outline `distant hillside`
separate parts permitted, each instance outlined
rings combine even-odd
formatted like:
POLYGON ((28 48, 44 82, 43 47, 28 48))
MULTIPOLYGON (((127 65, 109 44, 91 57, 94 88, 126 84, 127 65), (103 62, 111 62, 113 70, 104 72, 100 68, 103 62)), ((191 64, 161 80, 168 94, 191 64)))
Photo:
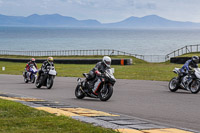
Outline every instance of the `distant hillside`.
POLYGON ((145 16, 140 18, 138 17, 130 17, 120 22, 107 24, 107 26, 116 27, 122 27, 129 28, 127 27, 138 28, 190 28, 199 27, 200 29, 200 23, 185 22, 175 21, 170 20, 154 15, 148 15, 150 16, 145 16))
POLYGON ((114 23, 109 23, 103 24, 96 20, 78 20, 72 17, 64 16, 58 15, 60 14, 42 15, 34 14, 27 17, 16 16, 12 16, 0 15, 0 26, 50 26, 54 27, 55 26, 74 27, 95 27, 114 28, 200 28, 200 23, 186 22, 174 21, 170 20, 154 15, 145 16, 140 18, 138 17, 130 17, 122 21, 114 23))
POLYGON ((78 20, 72 17, 62 16, 58 14, 46 15, 40 15, 34 14, 27 17, 10 16, 0 15, 0 25, 13 26, 58 26, 75 27, 80 27, 91 26, 89 27, 96 26, 100 26, 101 24, 101 23, 95 20, 78 20))

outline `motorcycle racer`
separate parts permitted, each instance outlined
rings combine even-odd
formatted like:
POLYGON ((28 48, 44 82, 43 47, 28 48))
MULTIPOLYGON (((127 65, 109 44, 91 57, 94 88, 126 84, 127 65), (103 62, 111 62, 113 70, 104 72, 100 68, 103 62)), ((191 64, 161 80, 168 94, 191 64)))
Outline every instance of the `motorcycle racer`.
POLYGON ((188 75, 189 78, 188 79, 184 79, 184 82, 188 81, 187 82, 188 85, 192 80, 190 79, 192 79, 191 74, 190 74, 192 69, 194 68, 198 68, 198 65, 197 65, 199 62, 199 57, 197 56, 192 56, 192 58, 191 59, 186 61, 182 68, 180 70, 181 73, 180 73, 179 77, 182 77, 188 75))
POLYGON ((27 63, 25 68, 27 77, 30 81, 30 79, 31 73, 30 76, 28 72, 30 72, 30 65, 34 65, 36 68, 37 70, 37 65, 35 61, 36 61, 35 58, 31 58, 29 62, 27 63))
POLYGON ((101 62, 98 62, 95 67, 91 70, 86 78, 88 80, 92 80, 92 78, 94 82, 93 83, 94 86, 92 90, 93 92, 94 93, 95 93, 98 87, 101 83, 101 79, 99 77, 97 81, 94 79, 96 76, 101 76, 101 73, 104 73, 106 69, 110 68, 111 62, 111 58, 108 56, 104 56, 101 62))
POLYGON ((42 66, 41 67, 41 68, 38 72, 38 76, 37 80, 39 80, 42 73, 46 72, 47 71, 47 67, 50 66, 54 66, 53 59, 53 57, 48 57, 46 61, 44 61, 42 66))

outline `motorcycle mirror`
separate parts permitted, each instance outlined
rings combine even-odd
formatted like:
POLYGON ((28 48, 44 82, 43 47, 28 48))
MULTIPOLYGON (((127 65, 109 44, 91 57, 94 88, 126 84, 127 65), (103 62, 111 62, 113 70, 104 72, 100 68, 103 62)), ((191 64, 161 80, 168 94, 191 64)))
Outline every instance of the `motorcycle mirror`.
POLYGON ((80 82, 82 80, 79 78, 78 77, 77 82, 80 82))

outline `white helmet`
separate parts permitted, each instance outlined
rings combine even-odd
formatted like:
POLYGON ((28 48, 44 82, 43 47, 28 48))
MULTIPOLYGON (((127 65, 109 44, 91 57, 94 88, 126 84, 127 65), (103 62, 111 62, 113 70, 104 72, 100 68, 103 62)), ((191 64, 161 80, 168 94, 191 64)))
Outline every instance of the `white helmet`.
POLYGON ((111 58, 108 56, 104 56, 103 59, 104 64, 108 67, 110 67, 111 63, 111 58))

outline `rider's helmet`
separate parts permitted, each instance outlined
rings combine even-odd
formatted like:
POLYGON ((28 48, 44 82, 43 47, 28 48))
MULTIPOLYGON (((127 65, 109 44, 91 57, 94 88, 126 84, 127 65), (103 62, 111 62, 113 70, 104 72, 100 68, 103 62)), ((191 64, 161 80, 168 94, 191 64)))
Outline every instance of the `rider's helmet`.
POLYGON ((49 62, 53 62, 53 57, 48 57, 47 60, 49 62))
POLYGON ((103 63, 108 67, 110 67, 111 63, 111 58, 108 56, 104 56, 103 59, 103 63))
POLYGON ((192 61, 196 63, 199 63, 199 57, 197 56, 192 56, 192 61))
POLYGON ((35 62, 35 58, 31 58, 31 62, 35 63, 33 62, 35 62))

